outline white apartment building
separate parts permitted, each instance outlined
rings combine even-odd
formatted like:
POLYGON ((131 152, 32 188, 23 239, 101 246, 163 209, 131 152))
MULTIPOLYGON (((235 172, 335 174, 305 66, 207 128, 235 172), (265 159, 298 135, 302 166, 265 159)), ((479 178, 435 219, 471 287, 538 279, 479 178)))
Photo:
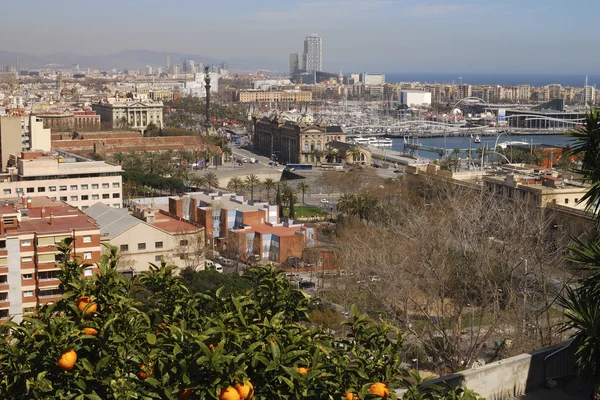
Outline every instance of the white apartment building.
POLYGON ((361 82, 365 85, 381 85, 385 84, 385 74, 381 73, 367 73, 365 72, 361 74, 361 82))
POLYGON ((404 104, 410 107, 415 106, 430 106, 432 99, 432 94, 429 92, 413 90, 399 90, 398 100, 400 104, 404 104))
POLYGON ((0 199, 13 199, 17 197, 49 197, 53 199, 63 201, 75 207, 85 209, 99 201, 115 208, 120 208, 122 203, 122 170, 120 166, 109 164, 103 161, 92 161, 82 157, 60 152, 47 152, 31 151, 29 152, 22 152, 18 158, 16 168, 10 168, 8 172, 0 174, 0 199))

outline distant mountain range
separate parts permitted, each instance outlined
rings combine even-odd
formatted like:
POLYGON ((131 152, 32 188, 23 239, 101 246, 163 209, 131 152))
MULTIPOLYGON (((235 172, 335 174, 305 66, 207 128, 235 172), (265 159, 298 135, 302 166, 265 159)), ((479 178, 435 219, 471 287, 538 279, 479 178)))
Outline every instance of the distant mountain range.
POLYGON ((15 63, 18 56, 20 69, 53 68, 61 69, 70 68, 74 64, 79 64, 81 68, 108 69, 139 69, 149 65, 156 67, 166 65, 166 57, 170 56, 171 64, 183 64, 184 60, 191 60, 211 65, 219 65, 223 62, 227 63, 232 71, 254 72, 258 69, 264 69, 274 72, 287 70, 286 59, 266 57, 244 58, 232 58, 224 60, 218 60, 200 55, 176 53, 160 52, 145 50, 124 50, 113 54, 92 56, 87 56, 71 53, 58 53, 41 56, 37 56, 24 53, 4 51, 0 50, 0 65, 15 63))

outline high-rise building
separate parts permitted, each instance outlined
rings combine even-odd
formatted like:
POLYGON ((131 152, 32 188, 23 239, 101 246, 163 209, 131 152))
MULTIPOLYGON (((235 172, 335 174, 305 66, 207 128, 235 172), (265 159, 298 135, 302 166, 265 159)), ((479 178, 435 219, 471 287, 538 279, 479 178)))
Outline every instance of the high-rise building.
POLYGON ((302 53, 294 53, 290 54, 290 75, 293 76, 302 72, 306 71, 306 54, 302 53))
POLYGON ((306 68, 307 72, 313 73, 317 71, 322 71, 322 42, 320 37, 316 33, 306 37, 304 44, 304 53, 306 57, 306 68))
POLYGON ((171 64, 170 55, 167 55, 166 58, 166 70, 169 71, 171 64))

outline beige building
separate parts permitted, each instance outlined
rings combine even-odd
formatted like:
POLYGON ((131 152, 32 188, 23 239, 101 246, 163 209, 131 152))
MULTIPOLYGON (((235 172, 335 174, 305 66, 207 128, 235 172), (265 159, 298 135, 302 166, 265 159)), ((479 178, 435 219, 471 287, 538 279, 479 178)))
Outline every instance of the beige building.
POLYGON ((267 102, 271 101, 274 102, 285 102, 285 101, 298 103, 303 102, 312 102, 312 92, 308 91, 294 90, 288 90, 270 91, 247 89, 249 90, 240 90, 237 94, 237 101, 244 103, 267 102))
POLYGON ((30 149, 33 150, 47 152, 51 151, 51 129, 44 127, 43 120, 34 115, 30 115, 29 122, 29 131, 30 149))
POLYGON ((22 117, 0 117, 0 170, 5 171, 11 158, 11 154, 15 154, 21 152, 23 148, 23 137, 22 139, 23 124, 22 117))
POLYGON ((13 199, 17 197, 49 197, 53 199, 63 201, 73 206, 84 209, 98 202, 104 203, 116 208, 120 208, 122 203, 122 171, 120 166, 112 165, 102 161, 93 161, 81 157, 58 152, 47 153, 30 151, 20 153, 16 163, 18 167, 10 169, 7 173, 0 174, 0 199, 13 199))
POLYGON ((517 171, 508 173, 501 175, 489 175, 483 177, 484 192, 509 200, 518 200, 539 207, 544 207, 550 204, 560 205, 582 210, 585 208, 585 203, 579 203, 589 188, 578 182, 574 182, 564 178, 542 172, 534 172, 533 170, 528 174, 520 173, 517 171))
POLYGON ((312 124, 301 119, 297 122, 292 122, 277 114, 273 114, 270 118, 259 119, 257 115, 253 117, 254 129, 254 146, 257 151, 270 157, 275 154, 276 159, 283 163, 315 163, 324 162, 327 150, 326 144, 334 141, 346 143, 346 134, 340 126, 329 126, 322 120, 312 124))
POLYGON ((143 131, 151 122, 162 129, 163 125, 163 102, 154 102, 148 99, 112 98, 108 98, 92 105, 92 109, 100 115, 102 123, 106 123, 108 128, 114 129, 130 127, 134 129, 143 131))
POLYGON ((159 210, 143 204, 135 204, 131 214, 125 209, 115 209, 101 203, 97 203, 84 211, 88 215, 95 220, 99 227, 102 241, 117 247, 121 256, 119 264, 121 269, 129 271, 133 274, 148 271, 150 263, 159 265, 162 259, 177 266, 181 269, 188 267, 197 269, 204 267, 204 229, 196 225, 174 218, 159 210))

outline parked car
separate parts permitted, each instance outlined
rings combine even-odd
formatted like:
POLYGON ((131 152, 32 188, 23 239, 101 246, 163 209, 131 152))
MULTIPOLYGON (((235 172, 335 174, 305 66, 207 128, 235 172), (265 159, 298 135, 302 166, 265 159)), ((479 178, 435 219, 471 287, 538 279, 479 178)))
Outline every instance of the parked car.
POLYGON ((299 288, 302 289, 313 288, 316 286, 314 282, 308 281, 301 281, 303 282, 299 282, 299 288))
POLYGON ((319 201, 323 204, 329 204, 329 200, 327 199, 322 199, 319 201))

